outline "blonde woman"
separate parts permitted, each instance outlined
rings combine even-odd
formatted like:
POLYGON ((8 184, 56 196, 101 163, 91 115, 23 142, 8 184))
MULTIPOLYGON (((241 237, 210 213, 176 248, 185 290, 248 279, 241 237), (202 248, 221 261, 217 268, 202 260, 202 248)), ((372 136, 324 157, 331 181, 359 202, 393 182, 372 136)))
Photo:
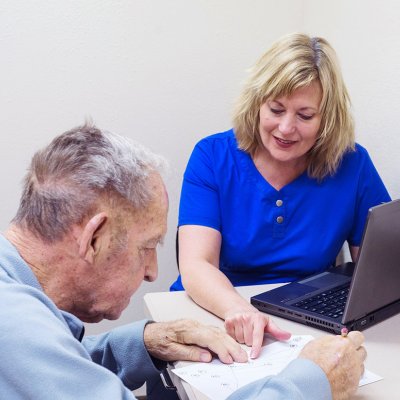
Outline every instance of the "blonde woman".
POLYGON ((264 332, 268 332, 279 339, 287 339, 290 334, 279 329, 268 316, 258 311, 237 293, 235 286, 283 282, 287 282, 324 270, 333 264, 343 244, 347 241, 353 261, 357 256, 368 208, 391 199, 366 150, 355 142, 353 121, 350 111, 350 101, 334 51, 325 39, 301 34, 291 34, 280 39, 260 59, 253 68, 235 109, 232 130, 207 137, 196 145, 185 172, 181 196, 179 218, 179 263, 181 275, 170 289, 175 290, 185 289, 195 302, 224 319, 227 332, 239 342, 252 346, 252 358, 259 355, 264 332))

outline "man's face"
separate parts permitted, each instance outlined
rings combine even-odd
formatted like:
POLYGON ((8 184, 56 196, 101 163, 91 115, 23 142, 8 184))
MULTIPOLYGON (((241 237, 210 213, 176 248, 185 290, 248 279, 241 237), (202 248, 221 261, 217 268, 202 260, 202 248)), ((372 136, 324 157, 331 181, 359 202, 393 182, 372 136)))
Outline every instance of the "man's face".
POLYGON ((129 214, 123 211, 114 221, 118 228, 111 229, 106 235, 105 246, 101 249, 91 272, 88 273, 86 281, 81 284, 80 292, 86 294, 79 303, 75 301, 76 308, 72 312, 82 320, 86 322, 97 322, 103 319, 117 319, 128 305, 131 297, 143 280, 151 282, 157 278, 158 270, 156 247, 163 240, 167 227, 168 198, 160 177, 157 181, 156 198, 146 210, 129 214))

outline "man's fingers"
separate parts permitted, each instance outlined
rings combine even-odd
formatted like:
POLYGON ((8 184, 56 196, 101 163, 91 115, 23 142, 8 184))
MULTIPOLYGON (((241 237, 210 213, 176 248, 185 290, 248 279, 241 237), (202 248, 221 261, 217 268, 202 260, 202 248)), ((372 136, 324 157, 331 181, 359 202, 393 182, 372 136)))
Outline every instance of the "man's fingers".
POLYGON ((361 347, 357 349, 357 353, 360 358, 362 361, 363 362, 365 361, 367 357, 367 353, 366 349, 362 346, 361 347))
POLYGON ((363 376, 365 371, 365 367, 364 364, 362 364, 361 376, 360 380, 363 376))
POLYGON ((351 341, 354 345, 356 349, 357 349, 362 346, 362 345, 364 341, 364 337, 362 333, 358 331, 350 331, 345 339, 347 339, 351 341))
POLYGON ((176 321, 147 324, 144 330, 144 340, 146 348, 152 356, 167 361, 173 361, 182 360, 210 362, 214 353, 218 356, 222 362, 226 363, 239 362, 246 362, 248 359, 247 354, 243 348, 230 336, 220 329, 215 327, 203 325, 196 321, 192 320, 178 320, 176 321))
MULTIPOLYGON (((179 355, 179 359, 184 361, 205 362, 210 362, 212 359, 212 353, 206 349, 193 345, 188 346, 186 345, 181 345, 177 344, 175 352, 179 355)), ((246 360, 238 359, 240 360, 235 360, 233 355, 229 354, 231 353, 225 349, 219 348, 221 349, 215 349, 220 352, 216 353, 213 349, 212 352, 218 355, 218 357, 223 363, 227 364, 231 364, 236 361, 237 362, 243 362, 247 361, 247 354, 243 351, 246 356, 246 360)))
POLYGON ((247 362, 247 354, 237 342, 232 337, 227 335, 219 328, 207 326, 203 326, 194 331, 190 329, 184 333, 184 342, 182 343, 196 345, 203 348, 207 348, 217 355, 220 360, 225 363, 240 362, 247 362))
POLYGON ((225 363, 229 364, 233 362, 247 362, 248 359, 247 354, 243 348, 232 338, 230 336, 224 335, 223 337, 219 337, 219 333, 216 340, 208 340, 208 348, 217 355, 220 360, 225 363))
POLYGON ((204 362, 210 362, 212 359, 212 354, 207 350, 203 348, 194 345, 188 346, 186 345, 176 344, 175 351, 176 354, 179 355, 179 360, 185 361, 204 362))

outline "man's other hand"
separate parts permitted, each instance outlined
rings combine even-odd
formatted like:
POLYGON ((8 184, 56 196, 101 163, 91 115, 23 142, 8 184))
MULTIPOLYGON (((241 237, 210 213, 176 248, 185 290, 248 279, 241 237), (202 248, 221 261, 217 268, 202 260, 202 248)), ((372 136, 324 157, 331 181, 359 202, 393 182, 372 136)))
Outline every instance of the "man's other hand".
POLYGON ((166 361, 187 361, 210 362, 214 353, 224 363, 229 364, 233 362, 246 362, 248 359, 247 354, 236 341, 222 330, 216 327, 203 325, 193 320, 184 319, 176 321, 155 323, 147 324, 144 331, 144 342, 148 352, 154 357, 166 361))
POLYGON ((362 346, 364 338, 360 331, 352 331, 346 337, 336 336, 325 336, 310 342, 304 347, 299 356, 300 357, 309 359, 320 366, 327 376, 331 387, 333 400, 345 400, 350 398, 356 391, 358 387, 360 378, 364 370, 364 362, 367 354, 365 348, 362 346))

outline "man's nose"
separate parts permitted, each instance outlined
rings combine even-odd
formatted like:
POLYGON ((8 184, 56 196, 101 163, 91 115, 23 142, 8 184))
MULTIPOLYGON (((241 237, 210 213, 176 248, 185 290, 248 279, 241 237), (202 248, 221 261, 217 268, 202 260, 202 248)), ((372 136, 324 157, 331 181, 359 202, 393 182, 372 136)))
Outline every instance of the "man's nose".
POLYGON ((146 257, 145 273, 144 280, 150 282, 152 282, 156 280, 158 275, 158 264, 157 253, 155 249, 146 257))

